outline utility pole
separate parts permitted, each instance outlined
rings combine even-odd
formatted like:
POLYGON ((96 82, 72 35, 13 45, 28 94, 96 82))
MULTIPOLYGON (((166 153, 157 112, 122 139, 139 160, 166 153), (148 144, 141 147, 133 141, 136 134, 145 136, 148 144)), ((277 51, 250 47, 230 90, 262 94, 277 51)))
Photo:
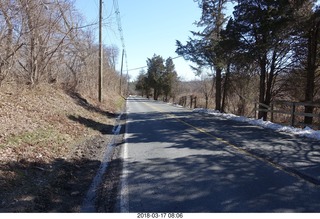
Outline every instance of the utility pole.
POLYGON ((124 50, 123 48, 122 55, 121 65, 120 78, 120 96, 122 93, 122 82, 123 68, 123 64, 124 54, 124 50))
POLYGON ((102 41, 102 0, 100 0, 99 9, 99 86, 98 90, 99 88, 98 94, 99 92, 99 102, 102 102, 102 83, 103 77, 102 79, 103 65, 103 61, 102 63, 103 58, 102 41))

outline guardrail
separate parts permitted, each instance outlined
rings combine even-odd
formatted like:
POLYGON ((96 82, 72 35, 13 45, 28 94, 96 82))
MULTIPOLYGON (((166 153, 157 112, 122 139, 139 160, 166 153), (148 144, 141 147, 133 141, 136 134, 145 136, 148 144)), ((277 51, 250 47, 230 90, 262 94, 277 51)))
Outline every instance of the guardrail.
POLYGON ((279 101, 275 101, 270 104, 270 106, 260 103, 255 103, 255 118, 257 118, 257 113, 260 111, 270 113, 270 121, 274 123, 274 118, 275 114, 289 115, 290 117, 290 121, 285 125, 290 125, 294 127, 299 126, 311 126, 320 129, 320 104, 313 103, 297 102, 279 101), (298 121, 297 122, 297 117, 312 117, 318 119, 318 124, 305 124, 304 122, 298 121), (314 107, 314 113, 305 113, 304 110, 305 106, 310 106, 314 107), (264 107, 264 109, 259 107, 262 106, 264 107), (276 109, 279 108, 281 109, 276 109))

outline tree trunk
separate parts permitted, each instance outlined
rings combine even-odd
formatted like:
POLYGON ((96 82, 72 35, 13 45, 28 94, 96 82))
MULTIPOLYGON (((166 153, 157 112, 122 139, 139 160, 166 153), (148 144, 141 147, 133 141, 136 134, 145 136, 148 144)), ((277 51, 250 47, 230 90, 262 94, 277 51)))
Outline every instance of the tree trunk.
MULTIPOLYGON (((268 75, 266 83, 267 87, 266 88, 264 104, 268 106, 270 106, 272 98, 272 93, 273 83, 276 76, 275 74, 276 62, 276 56, 277 52, 276 49, 274 49, 272 58, 271 63, 270 71, 268 74, 266 71, 266 75, 268 75)), ((264 120, 268 119, 267 118, 267 112, 266 113, 266 118, 264 120)))
MULTIPOLYGON (((308 38, 308 48, 307 65, 305 95, 305 101, 310 103, 313 102, 314 97, 315 83, 315 76, 317 67, 316 63, 317 59, 317 51, 318 46, 319 28, 320 22, 319 20, 315 26, 310 30, 308 38)), ((304 123, 307 124, 312 124, 313 118, 313 117, 304 116, 304 123)), ((305 106, 305 113, 313 113, 314 106, 305 106)))
POLYGON ((222 74, 222 69, 219 67, 217 67, 216 70, 216 90, 215 101, 216 105, 215 110, 221 111, 221 90, 222 74))
MULTIPOLYGON (((266 61, 267 59, 266 54, 261 58, 260 59, 260 79, 259 96, 259 103, 266 104, 265 101, 266 83, 266 73, 267 75, 266 64, 267 63, 266 61)), ((259 110, 264 110, 267 108, 264 106, 259 104, 259 108, 258 119, 264 118, 263 119, 265 122, 267 119, 267 112, 261 111, 259 110)))
POLYGON ((205 95, 205 108, 208 109, 208 100, 209 98, 207 92, 205 95))
POLYGON ((6 39, 7 37, 6 43, 5 50, 5 58, 3 59, 1 59, 0 66, 0 88, 2 82, 5 78, 9 72, 9 61, 8 61, 10 57, 12 52, 13 38, 13 25, 9 15, 8 14, 5 8, 3 8, 3 5, 0 5, 0 8, 3 15, 5 19, 6 23, 8 29, 7 30, 6 39))
POLYGON ((222 103, 221 112, 224 112, 225 110, 225 102, 227 95, 228 86, 230 73, 230 64, 228 64, 227 68, 226 75, 223 88, 223 92, 222 103))
POLYGON ((159 99, 158 98, 157 90, 158 89, 154 88, 154 96, 153 94, 154 100, 155 100, 159 99))

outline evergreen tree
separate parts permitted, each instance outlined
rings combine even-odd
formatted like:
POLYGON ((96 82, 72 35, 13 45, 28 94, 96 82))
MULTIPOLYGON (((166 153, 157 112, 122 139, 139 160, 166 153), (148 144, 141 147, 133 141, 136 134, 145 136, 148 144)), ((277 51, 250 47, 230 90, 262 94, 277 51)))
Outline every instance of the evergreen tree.
POLYGON ((140 91, 141 93, 141 95, 143 98, 144 94, 149 98, 150 90, 150 88, 147 82, 147 76, 145 70, 142 69, 139 74, 137 80, 136 86, 136 90, 140 91))
POLYGON ((164 101, 168 101, 169 97, 174 97, 174 87, 178 82, 178 78, 172 58, 168 58, 164 64, 164 60, 161 56, 155 55, 152 58, 147 60, 148 68, 147 72, 141 70, 136 83, 136 90, 140 91, 142 96, 146 94, 148 98, 152 88, 153 90, 153 96, 156 101, 160 95, 164 94, 164 101))
POLYGON ((240 40, 238 45, 237 52, 246 55, 248 59, 259 64, 260 70, 259 103, 264 105, 260 105, 259 118, 267 119, 267 112, 262 111, 270 104, 274 94, 274 86, 276 82, 276 79, 280 72, 282 72, 290 62, 291 40, 291 31, 295 21, 295 10, 299 5, 295 2, 288 0, 279 1, 267 0, 241 0, 235 8, 234 15, 234 22, 232 26, 233 32, 237 32, 241 36, 237 38, 240 40))
POLYGON ((162 85, 163 75, 165 71, 164 60, 161 56, 153 54, 155 55, 150 59, 147 60, 147 64, 148 68, 147 72, 148 84, 152 89, 153 87, 153 96, 154 100, 158 100, 159 95, 161 95, 162 89, 162 85))
POLYGON ((176 83, 177 79, 177 73, 176 73, 174 64, 172 58, 168 58, 165 63, 165 71, 163 75, 162 86, 162 88, 164 96, 166 102, 168 101, 168 97, 173 96, 173 87, 176 83))
MULTIPOLYGON (((306 78, 305 97, 305 101, 308 102, 312 102, 314 101, 315 89, 315 79, 320 75, 316 76, 316 72, 320 65, 320 12, 320 8, 318 8, 316 12, 311 16, 310 20, 310 24, 309 28, 307 32, 307 36, 308 42, 307 46, 308 50, 307 55, 306 78)), ((305 113, 313 113, 313 106, 306 106, 305 109, 305 113)), ((305 123, 308 124, 312 124, 312 117, 307 117, 306 115, 305 119, 305 123)))
POLYGON ((215 101, 216 105, 215 110, 221 110, 222 90, 221 91, 222 75, 222 71, 226 64, 222 58, 220 51, 222 50, 217 49, 219 43, 221 39, 221 32, 224 25, 226 21, 225 15, 223 12, 227 3, 231 1, 227 0, 194 0, 198 2, 199 6, 202 10, 202 15, 200 21, 197 23, 198 27, 204 27, 203 31, 197 33, 192 31, 194 38, 189 38, 189 41, 184 45, 179 41, 177 41, 177 48, 176 52, 180 55, 184 56, 184 58, 193 62, 200 66, 205 66, 214 67, 216 76, 216 90, 215 101))
MULTIPOLYGON (((295 37, 297 38, 296 47, 294 51, 295 55, 296 67, 296 72, 300 72, 299 76, 303 79, 300 82, 301 89, 304 89, 304 101, 307 102, 312 103, 318 89, 316 82, 320 76, 318 71, 320 64, 320 8, 318 7, 314 8, 314 1, 311 0, 306 2, 300 10, 299 24, 297 29, 297 33, 295 37)), ((305 113, 313 114, 314 107, 312 106, 305 106, 305 113)), ((305 115, 304 122, 306 124, 312 124, 313 118, 305 115)))

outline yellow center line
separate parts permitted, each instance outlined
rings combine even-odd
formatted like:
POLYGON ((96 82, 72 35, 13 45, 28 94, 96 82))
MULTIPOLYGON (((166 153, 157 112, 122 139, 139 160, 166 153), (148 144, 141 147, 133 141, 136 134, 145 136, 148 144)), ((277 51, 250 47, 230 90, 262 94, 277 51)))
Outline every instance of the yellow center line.
POLYGON ((312 184, 312 185, 316 185, 319 186, 320 184, 317 179, 315 180, 296 171, 292 170, 287 167, 269 160, 267 159, 254 154, 245 149, 242 149, 241 147, 231 143, 226 140, 222 138, 217 137, 205 130, 205 129, 197 127, 189 123, 182 120, 176 116, 167 112, 166 112, 158 107, 152 105, 148 103, 143 103, 156 111, 163 113, 169 118, 175 119, 176 120, 208 136, 212 138, 217 141, 229 146, 238 151, 250 156, 263 162, 267 163, 273 167, 286 173, 294 177, 305 181, 312 184))
POLYGON ((174 115, 168 113, 164 111, 158 107, 151 105, 147 103, 143 103, 145 104, 149 107, 159 112, 166 114, 167 117, 170 118, 174 119, 202 133, 218 141, 228 145, 234 147, 239 150, 244 151, 246 151, 242 149, 221 138, 215 136, 208 132, 204 129, 197 127, 189 123, 182 120, 174 115))

